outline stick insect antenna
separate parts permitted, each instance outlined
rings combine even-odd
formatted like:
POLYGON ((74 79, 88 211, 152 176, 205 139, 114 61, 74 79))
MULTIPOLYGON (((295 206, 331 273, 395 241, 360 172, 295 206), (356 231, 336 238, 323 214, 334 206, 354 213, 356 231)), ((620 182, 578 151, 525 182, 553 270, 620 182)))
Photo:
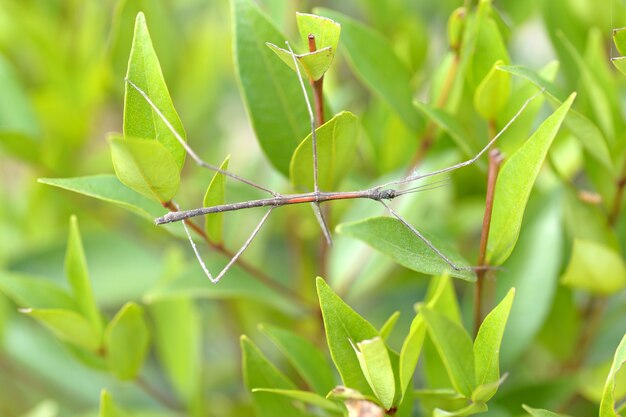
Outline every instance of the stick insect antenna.
POLYGON ((420 179, 456 170, 474 163, 490 148, 509 127, 513 123, 514 123, 521 114, 532 101, 543 93, 544 89, 541 90, 526 100, 516 113, 507 123, 475 156, 470 159, 460 163, 425 174, 418 174, 416 173, 401 180, 392 181, 379 186, 382 187, 386 187, 405 184, 420 179))
POLYGON ((196 162, 196 164, 202 167, 224 175, 246 184, 275 196, 279 196, 280 194, 261 185, 257 184, 238 175, 222 169, 206 162, 199 157, 177 131, 156 105, 151 99, 146 92, 139 87, 132 81, 126 77, 125 81, 130 85, 142 96, 155 112, 185 150, 188 155, 196 162))

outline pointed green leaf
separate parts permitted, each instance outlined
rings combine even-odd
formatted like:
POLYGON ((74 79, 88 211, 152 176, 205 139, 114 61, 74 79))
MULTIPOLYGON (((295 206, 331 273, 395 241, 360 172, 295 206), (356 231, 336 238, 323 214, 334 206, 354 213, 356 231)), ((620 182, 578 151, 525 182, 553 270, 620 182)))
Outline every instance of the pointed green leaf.
MULTIPOLYGON (((240 340, 241 344, 243 367, 243 374, 246 388, 251 391, 260 388, 280 389, 289 390, 296 390, 296 386, 265 357, 254 343, 246 336, 242 336, 240 340)), ((291 416, 297 417, 302 416, 307 415, 293 405, 293 401, 287 398, 278 397, 274 394, 263 392, 253 392, 252 396, 256 411, 256 415, 260 417, 291 416)))
POLYGON ((108 325, 105 331, 105 345, 107 362, 112 372, 121 380, 130 380, 136 377, 145 359, 148 352, 150 335, 144 316, 143 309, 135 303, 130 302, 123 306, 113 319, 108 325))
POLYGON ((318 394, 306 391, 283 389, 256 388, 251 391, 254 393, 259 393, 261 392, 279 395, 309 404, 334 413, 342 413, 346 410, 340 403, 326 398, 318 394))
MULTIPOLYGON (((524 410, 528 412, 531 416, 536 417, 569 417, 567 416, 562 414, 558 414, 544 409, 538 409, 532 408, 524 404, 523 403, 522 407, 524 410)), ((603 416, 601 415, 601 417, 605 417, 603 416)))
POLYGON ((511 85, 510 74, 504 71, 498 69, 498 66, 503 65, 504 61, 498 60, 477 87, 474 96, 474 106, 477 112, 486 120, 495 120, 500 114, 508 101, 511 90, 511 85))
POLYGON ((489 386, 488 390, 482 390, 478 396, 474 392, 473 400, 479 402, 486 402, 496 393, 500 377, 499 370, 499 351, 508 317, 511 309, 515 293, 515 289, 511 289, 506 296, 485 318, 479 330, 474 342, 474 355, 475 361, 476 383, 479 386, 489 386))
POLYGON ((61 340, 90 351, 94 352, 100 348, 102 336, 97 330, 94 325, 81 315, 73 311, 61 309, 32 309, 28 308, 21 310, 21 312, 34 318, 51 331, 61 340))
POLYGON ((573 59, 577 66, 586 90, 593 113, 598 124, 602 129, 606 137, 611 138, 615 138, 614 123, 612 113, 612 104, 600 85, 598 77, 586 62, 578 50, 561 31, 558 36, 568 52, 573 59))
POLYGON ((89 196, 94 198, 112 203, 129 210, 151 221, 155 218, 163 215, 165 211, 161 205, 128 188, 114 175, 96 175, 92 176, 67 178, 39 178, 38 182, 89 196))
POLYGON ((345 386, 357 390, 366 395, 370 395, 372 391, 362 371, 357 357, 352 345, 364 340, 372 339, 379 336, 375 328, 346 304, 334 292, 322 279, 317 277, 317 290, 328 344, 332 358, 345 386))
POLYGON ((621 56, 623 57, 620 57, 612 58, 611 61, 616 68, 624 75, 626 75, 626 57, 621 56))
POLYGON ((365 340, 356 343, 354 347, 360 366, 375 396, 385 409, 390 409, 393 404, 395 393, 395 380, 387 348, 383 340, 379 336, 372 339, 365 340))
POLYGON ((149 198, 163 203, 171 200, 177 192, 180 181, 179 171, 173 158, 166 148, 159 142, 147 139, 138 139, 122 138, 114 135, 110 140, 113 163, 116 174, 120 181, 133 190, 149 198))
MULTIPOLYGON (((399 357, 399 381, 402 394, 400 402, 402 402, 406 394, 411 388, 411 383, 424 343, 424 339, 426 332, 426 323, 421 315, 417 314, 411 324, 409 332, 403 343, 399 357)), ((450 278, 447 274, 432 279, 426 295, 425 300, 427 307, 437 311, 443 314, 451 320, 457 323, 461 324, 459 307, 456 298, 455 290, 450 278)))
POLYGON ((598 295, 611 295, 617 293, 626 286, 626 266, 620 254, 605 245, 590 241, 581 239, 575 239, 569 263, 565 272, 561 279, 561 283, 572 288, 579 289, 598 295))
POLYGON ((154 324, 154 342, 158 359, 177 393, 184 399, 186 403, 190 403, 199 393, 199 385, 201 370, 201 318, 194 301, 187 297, 178 297, 167 300, 160 300, 149 305, 149 314, 154 324))
POLYGON ((119 408, 113 400, 111 395, 108 391, 103 389, 101 392, 100 399, 99 417, 130 417, 130 414, 123 410, 119 408))
MULTIPOLYGON (((566 127, 571 133, 577 137, 587 152, 607 169, 612 170, 612 162, 606 140, 597 126, 582 114, 574 110, 570 109, 564 123, 566 127)), ((554 105, 561 107, 564 95, 557 86, 534 71, 528 68, 521 66, 500 66, 499 68, 514 75, 527 79, 538 87, 545 90, 545 94, 554 105)))
POLYGON ((301 76, 311 80, 317 81, 324 76, 331 64, 335 54, 335 51, 330 47, 303 54, 292 54, 291 51, 281 48, 271 43, 267 42, 266 45, 286 64, 293 70, 295 71, 296 69, 294 61, 294 55, 298 64, 298 65, 301 76))
MULTIPOLYGON (((162 74, 159 62, 153 47, 147 27, 144 14, 140 12, 136 17, 135 28, 126 77, 146 94, 177 133, 184 139, 185 133, 178 115, 175 110, 162 74)), ((178 174, 182 169, 185 158, 185 150, 168 126, 146 99, 131 85, 127 82, 125 92, 123 133, 125 137, 145 138, 158 141, 163 147, 164 153, 155 155, 153 160, 157 165, 173 163, 178 174), (169 153, 169 158, 163 155, 169 153)))
MULTIPOLYGON (((225 200, 225 176, 219 172, 216 172, 213 177, 206 191, 203 202, 203 206, 207 207, 224 204, 225 200)), ((205 215, 205 230, 210 240, 214 242, 223 242, 223 212, 205 215)), ((227 170, 230 156, 227 156, 219 168, 221 170, 227 170)))
MULTIPOLYGON (((346 174, 353 159, 358 135, 358 119, 351 112, 341 112, 323 125, 316 129, 318 161, 318 178, 320 190, 334 190, 346 174)), ((295 188, 313 191, 313 159, 311 135, 308 135, 300 144, 293 154, 290 165, 290 178, 295 188)))
POLYGON ((620 417, 616 411, 614 393, 616 382, 616 375, 626 361, 626 334, 622 339, 615 353, 611 368, 607 377, 600 405, 600 417, 620 417))
POLYGON ((234 46, 235 64, 242 94, 252 125, 262 149, 270 161, 281 173, 288 175, 290 158, 302 138, 306 136, 310 128, 309 117, 299 81, 293 71, 283 64, 265 44, 267 42, 282 46, 286 37, 277 30, 269 19, 252 0, 232 0, 234 32, 234 46))
POLYGON ((420 132, 424 124, 422 118, 412 105, 413 98, 411 82, 411 74, 406 66, 395 53, 392 44, 378 32, 353 19, 334 11, 327 9, 314 9, 315 13, 329 17, 341 25, 342 42, 345 46, 344 50, 347 54, 353 70, 366 86, 381 97, 402 119, 407 126, 415 132, 420 132))
POLYGON ((308 45, 308 36, 311 34, 315 36, 315 39, 317 50, 323 49, 329 47, 336 51, 338 46, 341 30, 341 25, 331 19, 312 14, 296 13, 296 20, 301 40, 304 45, 308 45))
POLYGON ((461 325, 450 320, 440 313, 425 307, 420 307, 419 312, 423 317, 426 323, 429 335, 433 342, 445 367, 449 377, 455 389, 469 399, 476 386, 475 364, 472 342, 466 331, 461 325))
POLYGON ((49 279, 36 278, 16 273, 5 271, 0 271, 0 291, 13 300, 19 307, 41 309, 57 308, 77 311, 76 301, 66 291, 55 284, 49 279))
POLYGON ((487 259, 490 265, 501 265, 509 256, 513 250, 517 241, 526 204, 534 183, 552 142, 558 131, 576 95, 572 94, 566 102, 541 124, 533 134, 514 154, 507 158, 501 169, 496 184, 495 197, 487 251, 487 259))
MULTIPOLYGON (((429 275, 435 275, 452 268, 408 228, 396 219, 385 217, 373 217, 360 221, 341 224, 336 229, 338 233, 362 240, 377 250, 389 256, 401 265, 412 270, 429 275)), ((442 243, 428 234, 421 232, 431 243, 441 251, 458 266, 462 268, 470 265, 458 254, 453 252, 442 243)), ((475 280, 475 274, 470 270, 452 270, 449 275, 471 282, 475 280)))
POLYGON ((426 332, 426 326, 423 317, 418 314, 412 321, 409 332, 403 343, 400 354, 399 366, 400 389, 402 390, 403 396, 410 388, 411 384, 423 345, 426 332))
POLYGON ((300 336, 294 333, 281 328, 264 324, 259 329, 268 336, 288 359, 293 366, 312 389, 319 394, 326 395, 335 385, 335 380, 326 359, 317 347, 307 340, 300 336))
POLYGON ((399 311, 395 311, 387 320, 380 329, 379 333, 383 340, 387 341, 395 326, 401 314, 399 311))
POLYGON ((90 321, 99 333, 102 329, 102 320, 94 296, 89 277, 86 260, 76 216, 71 216, 67 246, 65 258, 65 272, 68 280, 72 288, 74 297, 76 301, 79 311, 90 321))

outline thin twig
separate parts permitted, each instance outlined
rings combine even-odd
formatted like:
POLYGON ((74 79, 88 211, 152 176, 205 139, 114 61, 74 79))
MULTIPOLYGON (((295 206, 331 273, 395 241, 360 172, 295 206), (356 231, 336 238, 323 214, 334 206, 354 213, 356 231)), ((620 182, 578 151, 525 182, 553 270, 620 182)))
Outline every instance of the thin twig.
POLYGON ((474 335, 477 335, 483 320, 483 286, 488 264, 487 265, 486 258, 487 246, 490 227, 498 173, 503 160, 502 154, 496 149, 492 149, 489 154, 489 162, 486 199, 479 252, 478 265, 480 268, 477 272, 477 280, 475 285, 474 316, 474 335))
POLYGON ((158 402, 167 408, 173 411, 179 412, 184 411, 184 407, 180 404, 173 398, 158 389, 154 386, 146 379, 140 375, 135 379, 135 384, 143 391, 158 402))

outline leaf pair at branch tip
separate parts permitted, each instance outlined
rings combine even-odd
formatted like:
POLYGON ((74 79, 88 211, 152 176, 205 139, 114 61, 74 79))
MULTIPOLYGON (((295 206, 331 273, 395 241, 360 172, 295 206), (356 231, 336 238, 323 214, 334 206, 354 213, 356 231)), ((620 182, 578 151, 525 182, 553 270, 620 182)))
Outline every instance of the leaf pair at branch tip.
POLYGON ((310 80, 317 81, 322 78, 329 68, 334 58, 337 49, 341 28, 339 24, 330 19, 310 14, 296 13, 297 24, 302 42, 306 47, 307 52, 299 54, 277 46, 270 42, 266 42, 266 45, 282 59, 292 70, 296 70, 293 57, 295 56, 297 62, 301 73, 307 75, 310 80), (312 39, 315 43, 315 51, 309 50, 309 36, 313 37, 312 39))

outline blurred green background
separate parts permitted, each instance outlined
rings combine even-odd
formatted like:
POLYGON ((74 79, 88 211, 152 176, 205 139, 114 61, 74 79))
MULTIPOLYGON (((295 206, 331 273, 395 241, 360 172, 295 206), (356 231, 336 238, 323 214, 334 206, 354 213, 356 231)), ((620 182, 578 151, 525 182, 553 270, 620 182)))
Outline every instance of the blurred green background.
MULTIPOLYGON (((184 274, 187 284, 176 296, 194 296, 199 339, 190 342, 189 350, 200 357, 203 400, 212 415, 248 415, 248 396, 241 381, 238 336, 243 333, 255 335, 261 321, 296 327, 309 338, 317 334, 316 320, 286 297, 242 287, 245 273, 235 268, 220 288, 208 287, 185 241, 118 207, 36 182, 41 177, 70 177, 113 172, 106 134, 122 130, 124 80, 136 12, 144 11, 164 75, 192 147, 210 163, 218 164, 231 153, 230 170, 281 191, 290 191, 289 183, 269 165, 255 140, 237 86, 233 64, 230 5, 227 0, 0 0, 0 269, 45 278, 64 285, 63 260, 70 214, 78 216, 96 299, 105 314, 112 315, 125 301, 159 301, 158 281, 184 274)), ((21 416, 45 399, 51 417, 58 406, 60 416, 96 415, 101 388, 110 389, 118 402, 136 409, 163 410, 151 387, 171 395, 170 385, 154 357, 145 365, 140 382, 118 382, 109 374, 86 368, 46 330, 17 312, 16 304, 0 293, 0 416, 21 416)), ((419 1, 338 0, 330 1, 263 0, 259 2, 281 31, 295 37, 294 11, 309 12, 314 6, 330 7, 363 21, 384 34, 414 76, 415 97, 427 100, 434 74, 447 52, 446 23, 451 11, 463 4, 457 0, 419 1)), ((493 2, 510 29, 507 39, 512 62, 539 69, 555 58, 562 62, 557 82, 568 92, 580 88, 580 74, 572 59, 555 39, 560 30, 583 52, 591 32, 599 36, 609 56, 611 29, 625 25, 624 5, 617 0, 607 0, 601 7, 596 0, 506 0, 493 2)), ((364 127, 352 173, 340 188, 355 189, 401 176, 418 144, 405 126, 381 101, 363 86, 340 54, 326 81, 328 100, 335 111, 347 109, 362 117, 364 127), (381 146, 390 137, 396 146, 381 146)), ((413 303, 421 299, 427 282, 346 237, 337 237, 325 275, 353 305, 378 326, 397 308, 406 313, 400 322, 409 323, 413 303)), ((308 206, 278 210, 244 258, 298 293, 314 308, 314 277, 321 272, 315 264, 320 232, 308 206)), ((434 191, 413 203, 410 219, 443 238, 455 237, 469 259, 476 259, 476 240, 481 223, 484 186, 478 173, 457 174, 458 187, 434 191)), ((565 236, 561 222, 563 196, 551 196, 550 179, 545 187, 531 198, 529 218, 543 231, 565 236)), ((624 330, 624 292, 609 306, 603 329, 589 357, 598 364, 609 358, 624 330)), ((522 384, 499 402, 503 410, 523 396, 551 405, 544 392, 567 399, 550 377, 527 370, 533 383, 522 384)), ((187 163, 177 201, 184 209, 199 206, 212 174, 187 163)), ((515 367, 514 359, 525 353, 526 366, 540 368, 570 354, 550 351, 550 339, 538 352, 509 346, 508 367, 515 367)), ((227 242, 234 248, 244 240, 258 215, 241 212, 226 217, 227 242)), ((338 205, 333 211, 334 223, 381 213, 378 207, 360 203, 338 205)), ((228 184, 228 201, 256 198, 258 194, 238 184, 228 184)), ((560 249, 552 263, 557 272, 563 268, 571 242, 558 238, 560 249)), ((614 110, 623 120, 624 82, 614 76, 615 93, 623 107, 614 110)), ((446 164, 446 153, 437 151, 424 167, 446 164)), ((622 220, 615 233, 623 249, 626 239, 622 220)), ((223 265, 227 260, 207 253, 211 265, 223 265)), ((470 302, 471 287, 465 284, 458 292, 470 302)), ((583 113, 591 98, 582 92, 580 109, 583 113)), ((525 246, 517 250, 532 252, 532 237, 525 246)), ((582 416, 591 406, 582 399, 582 416)))

